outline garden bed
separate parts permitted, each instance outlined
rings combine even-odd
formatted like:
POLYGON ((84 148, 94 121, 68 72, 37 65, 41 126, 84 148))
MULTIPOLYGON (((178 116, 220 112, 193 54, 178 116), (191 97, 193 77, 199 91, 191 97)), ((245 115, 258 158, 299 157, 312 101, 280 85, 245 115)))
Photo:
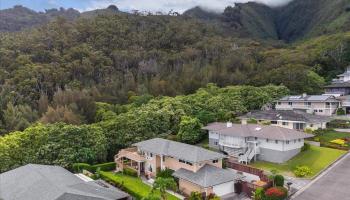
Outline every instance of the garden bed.
POLYGON ((326 147, 339 149, 344 150, 350 150, 350 133, 341 132, 337 132, 337 131, 330 129, 326 129, 328 130, 320 130, 315 132, 316 134, 316 136, 312 139, 315 141, 319 141, 321 144, 321 146, 326 147), (345 141, 345 145, 338 144, 331 141, 339 140, 340 139, 345 141))
MULTIPOLYGON (((142 180, 138 177, 134 177, 126 175, 121 174, 123 173, 119 173, 107 172, 101 171, 100 174, 102 179, 120 188, 134 197, 138 200, 142 199, 142 198, 147 196, 151 193, 152 189, 152 187, 142 182, 142 180)), ((178 200, 178 198, 168 193, 167 195, 167 199, 170 200, 178 200)), ((155 194, 160 194, 159 190, 155 190, 155 194)))
POLYGON ((257 168, 260 168, 267 171, 276 170, 280 173, 289 176, 294 176, 293 170, 298 166, 307 166, 311 169, 312 173, 305 178, 310 178, 318 174, 322 170, 331 164, 335 161, 341 156, 347 152, 341 150, 322 147, 311 146, 307 151, 302 152, 290 160, 285 163, 281 164, 277 164, 263 161, 257 161, 251 165, 257 168))

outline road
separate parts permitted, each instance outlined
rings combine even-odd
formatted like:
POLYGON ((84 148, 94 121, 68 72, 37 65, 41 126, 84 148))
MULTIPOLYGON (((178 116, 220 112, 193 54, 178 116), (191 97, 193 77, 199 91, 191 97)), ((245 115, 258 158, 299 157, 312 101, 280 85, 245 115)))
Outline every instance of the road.
POLYGON ((350 152, 341 159, 315 179, 302 190, 297 193, 292 199, 295 200, 341 200, 350 199, 350 152))

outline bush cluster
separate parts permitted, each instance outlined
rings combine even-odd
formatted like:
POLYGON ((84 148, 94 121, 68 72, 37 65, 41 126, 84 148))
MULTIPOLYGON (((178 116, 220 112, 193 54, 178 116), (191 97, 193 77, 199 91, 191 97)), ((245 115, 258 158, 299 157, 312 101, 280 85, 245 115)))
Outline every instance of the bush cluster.
POLYGON ((284 185, 284 177, 281 175, 276 175, 274 178, 274 182, 276 186, 278 186, 283 187, 284 185))
POLYGON ((265 200, 283 200, 287 197, 288 193, 287 189, 283 187, 272 187, 268 189, 265 192, 265 200))
POLYGON ((166 168, 166 169, 158 171, 156 177, 157 178, 161 177, 162 178, 173 178, 172 174, 174 173, 174 170, 172 170, 168 168, 166 168))
POLYGON ((307 166, 297 166, 295 170, 294 171, 295 176, 300 177, 304 177, 309 175, 312 174, 312 170, 307 166))
POLYGON ((304 143, 304 145, 301 149, 302 152, 309 150, 311 145, 308 143, 304 143))
POLYGON ((74 172, 77 173, 79 173, 83 171, 84 170, 90 171, 90 172, 94 173, 96 172, 98 168, 103 171, 111 171, 115 169, 116 167, 116 163, 114 162, 107 162, 109 163, 104 163, 100 164, 92 165, 85 163, 74 163, 72 167, 74 172))
POLYGON ((124 167, 123 172, 123 174, 135 177, 139 176, 138 175, 138 174, 135 170, 128 167, 124 167))

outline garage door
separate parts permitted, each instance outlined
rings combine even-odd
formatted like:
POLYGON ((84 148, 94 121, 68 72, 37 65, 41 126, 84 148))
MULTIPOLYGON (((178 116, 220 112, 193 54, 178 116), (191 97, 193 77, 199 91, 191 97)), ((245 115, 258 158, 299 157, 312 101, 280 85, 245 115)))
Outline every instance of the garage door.
POLYGON ((235 192, 234 191, 234 181, 229 182, 218 185, 214 186, 213 188, 213 192, 218 196, 222 196, 227 194, 235 192))

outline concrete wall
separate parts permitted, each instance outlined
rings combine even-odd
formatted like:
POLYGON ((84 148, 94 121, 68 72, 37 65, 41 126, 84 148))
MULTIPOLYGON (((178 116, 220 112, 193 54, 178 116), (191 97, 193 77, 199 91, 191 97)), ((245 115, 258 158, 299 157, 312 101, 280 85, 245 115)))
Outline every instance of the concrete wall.
POLYGON ((269 149, 261 148, 260 149, 260 153, 258 156, 258 160, 261 160, 276 163, 283 163, 287 161, 295 156, 299 153, 300 153, 300 148, 287 151, 278 151, 269 149))

